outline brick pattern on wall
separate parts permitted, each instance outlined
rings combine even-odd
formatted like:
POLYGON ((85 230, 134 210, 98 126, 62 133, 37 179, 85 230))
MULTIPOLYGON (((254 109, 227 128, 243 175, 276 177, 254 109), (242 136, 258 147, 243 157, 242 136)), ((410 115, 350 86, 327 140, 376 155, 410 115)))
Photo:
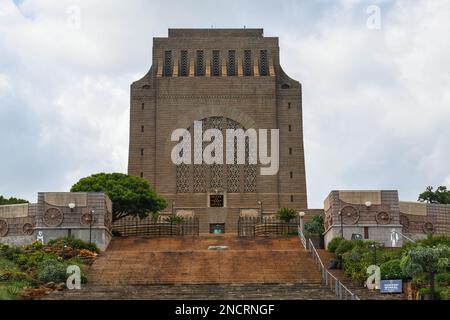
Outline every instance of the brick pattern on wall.
POLYGON ((400 222, 403 226, 403 229, 406 234, 431 234, 429 233, 438 234, 450 234, 450 205, 438 204, 426 204, 426 208, 427 214, 426 216, 415 214, 400 213, 400 222))
POLYGON ((247 128, 280 129, 280 169, 277 176, 261 176, 258 168, 240 169, 239 191, 236 193, 236 169, 223 169, 221 188, 229 192, 227 206, 231 208, 253 207, 259 200, 263 202, 265 210, 275 210, 281 207, 290 207, 298 209, 307 209, 307 202, 303 139, 301 85, 283 72, 279 62, 278 38, 264 37, 261 29, 222 29, 212 30, 170 29, 168 38, 154 38, 152 67, 146 76, 131 85, 129 167, 128 174, 146 177, 158 193, 170 202, 174 201, 181 206, 206 207, 206 193, 211 190, 210 175, 198 174, 204 169, 195 167, 189 174, 199 176, 191 180, 199 182, 199 187, 194 186, 181 194, 177 188, 177 169, 170 161, 170 149, 175 144, 169 142, 171 132, 177 128, 187 128, 196 120, 214 117, 228 118, 247 128), (196 75, 193 69, 187 77, 177 77, 175 69, 179 62, 181 50, 187 50, 189 64, 195 65, 196 52, 201 49, 204 54, 205 69, 204 75, 196 75), (162 71, 165 50, 173 52, 174 77, 162 77, 162 71), (228 51, 235 50, 235 76, 227 75, 228 51), (141 131, 142 124, 150 130, 141 131), (142 147, 145 151, 143 156, 139 151, 142 147), (264 76, 260 74, 260 70, 265 70, 264 76), (287 154, 290 147, 293 154, 287 154), (232 182, 233 188, 227 187, 232 182))

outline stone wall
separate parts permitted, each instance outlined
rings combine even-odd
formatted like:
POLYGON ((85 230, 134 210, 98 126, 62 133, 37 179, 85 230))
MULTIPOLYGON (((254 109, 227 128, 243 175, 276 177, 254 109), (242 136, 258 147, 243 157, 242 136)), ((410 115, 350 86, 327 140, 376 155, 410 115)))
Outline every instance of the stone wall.
POLYGON ((5 243, 19 245, 29 244, 39 237, 43 236, 45 242, 54 239, 71 235, 82 240, 95 242, 101 250, 105 250, 107 247, 111 238, 112 208, 111 200, 104 193, 38 193, 38 204, 7 206, 0 206, 0 242, 5 243), (93 219, 92 224, 90 221, 92 213, 93 219), (69 208, 73 204, 74 208, 69 208))
POLYGON ((0 242, 8 244, 19 244, 17 245, 29 244, 34 238, 34 234, 36 210, 36 204, 18 204, 16 205, 10 205, 0 206, 0 242))
MULTIPOLYGON (((332 238, 343 235, 345 239, 351 239, 352 235, 359 234, 364 239, 369 239, 384 243, 385 246, 392 246, 391 239, 391 235, 392 229, 399 232, 403 231, 400 222, 398 199, 398 192, 393 190, 384 190, 382 191, 332 191, 324 201, 325 219, 325 244, 327 245, 332 238)), ((402 246, 402 237, 396 242, 396 246, 402 246)))
POLYGON ((146 177, 159 194, 170 202, 175 201, 177 206, 208 208, 207 193, 217 189, 226 195, 230 215, 234 214, 234 208, 254 207, 258 201, 263 201, 265 209, 275 211, 281 207, 290 207, 303 210, 307 208, 307 201, 303 141, 301 87, 300 83, 288 77, 281 68, 279 58, 278 38, 264 37, 262 29, 170 29, 168 38, 154 38, 152 67, 146 76, 131 85, 129 167, 128 174, 146 177), (177 191, 177 171, 170 158, 171 150, 175 143, 170 141, 170 135, 174 129, 192 127, 192 122, 213 117, 220 117, 232 120, 244 128, 265 129, 280 129, 280 170, 276 176, 260 176, 258 167, 256 175, 256 189, 251 191, 228 192, 226 183, 228 174, 226 167, 221 180, 224 184, 218 187, 211 186, 208 174, 205 178, 207 182, 207 191, 195 192, 193 187, 196 182, 192 168, 187 171, 186 178, 189 185, 186 191, 177 191), (227 75, 228 50, 235 50, 237 71, 235 76, 227 75), (198 77, 195 73, 197 49, 204 52, 205 74, 198 77), (220 50, 220 76, 212 76, 212 50, 220 50), (251 50, 252 64, 251 76, 245 76, 243 70, 244 50, 251 50), (180 55, 182 50, 188 51, 188 76, 180 76, 180 55), (173 69, 170 76, 165 76, 163 71, 165 51, 171 51, 173 69), (260 50, 267 50, 267 77, 260 74, 260 50))
POLYGON ((401 201, 399 204, 400 210, 400 222, 403 227, 403 233, 414 238, 422 238, 428 234, 450 234, 450 205, 412 202, 405 202, 401 201))

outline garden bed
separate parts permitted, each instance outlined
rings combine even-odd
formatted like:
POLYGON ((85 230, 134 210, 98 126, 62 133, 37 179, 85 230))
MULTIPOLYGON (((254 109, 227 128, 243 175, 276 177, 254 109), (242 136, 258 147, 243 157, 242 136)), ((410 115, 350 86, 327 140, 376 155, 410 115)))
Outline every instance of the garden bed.
POLYGON ((96 259, 98 250, 95 244, 89 244, 77 239, 71 238, 64 238, 56 240, 50 241, 46 246, 36 241, 32 244, 27 246, 19 247, 4 245, 0 244, 0 300, 25 299, 33 299, 38 298, 55 290, 64 290, 66 287, 67 271, 67 267, 71 265, 76 265, 80 267, 82 284, 88 281, 85 275, 87 267, 96 259))

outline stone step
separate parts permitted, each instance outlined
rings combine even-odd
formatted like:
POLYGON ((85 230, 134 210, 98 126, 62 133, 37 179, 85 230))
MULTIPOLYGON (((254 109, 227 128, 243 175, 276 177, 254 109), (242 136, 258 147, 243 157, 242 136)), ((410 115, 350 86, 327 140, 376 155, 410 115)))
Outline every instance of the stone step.
POLYGON ((44 298, 53 300, 64 299, 74 300, 83 299, 118 300, 126 299, 179 300, 211 299, 226 300, 244 299, 247 300, 255 299, 259 300, 270 299, 281 299, 322 300, 327 299, 332 300, 336 298, 331 291, 317 283, 305 283, 303 284, 272 284, 256 285, 252 284, 240 285, 227 284, 225 285, 167 285, 163 286, 159 285, 145 286, 99 286, 90 284, 82 287, 82 290, 67 290, 60 292, 56 292, 44 298))

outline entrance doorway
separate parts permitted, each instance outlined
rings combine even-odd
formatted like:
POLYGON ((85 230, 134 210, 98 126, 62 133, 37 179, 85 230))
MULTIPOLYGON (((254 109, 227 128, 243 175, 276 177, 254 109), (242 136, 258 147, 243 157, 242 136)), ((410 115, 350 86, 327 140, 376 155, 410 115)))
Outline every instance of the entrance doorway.
POLYGON ((210 233, 213 234, 221 234, 225 233, 225 224, 223 223, 213 223, 215 224, 210 224, 210 233))

